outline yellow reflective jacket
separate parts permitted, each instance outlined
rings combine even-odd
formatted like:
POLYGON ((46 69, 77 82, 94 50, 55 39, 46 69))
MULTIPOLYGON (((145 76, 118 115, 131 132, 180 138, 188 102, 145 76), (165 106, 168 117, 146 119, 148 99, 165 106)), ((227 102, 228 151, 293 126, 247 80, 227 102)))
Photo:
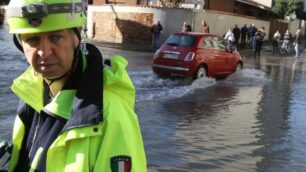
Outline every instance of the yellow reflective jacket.
MULTIPOLYGON (((121 166, 126 162, 123 157, 129 157, 130 166, 132 172, 147 172, 147 167, 145 153, 137 117, 134 111, 135 95, 135 89, 125 69, 127 62, 124 58, 118 56, 112 58, 110 67, 103 67, 103 120, 96 124, 64 129, 47 150, 46 167, 46 172, 110 172, 124 170, 121 166)), ((44 108, 50 110, 69 121, 71 113, 72 101, 69 95, 75 95, 75 90, 68 90, 58 94, 54 101, 43 107, 43 78, 33 75, 33 69, 30 67, 19 77, 14 82, 11 88, 18 97, 28 105, 38 112, 44 108), (60 107, 67 102, 64 108, 60 107)), ((8 172, 12 172, 17 165, 23 140, 25 133, 25 126, 21 118, 17 115, 14 126, 13 133, 13 150, 8 172)), ((37 150, 30 171, 35 171, 36 155, 39 160, 40 149, 37 150)))

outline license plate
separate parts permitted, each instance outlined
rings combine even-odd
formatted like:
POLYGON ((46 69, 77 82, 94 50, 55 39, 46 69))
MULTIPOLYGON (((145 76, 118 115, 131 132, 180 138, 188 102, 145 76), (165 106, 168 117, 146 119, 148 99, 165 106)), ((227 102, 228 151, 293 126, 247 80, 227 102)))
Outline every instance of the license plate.
POLYGON ((165 58, 170 59, 178 59, 179 58, 179 54, 166 53, 162 56, 165 58))

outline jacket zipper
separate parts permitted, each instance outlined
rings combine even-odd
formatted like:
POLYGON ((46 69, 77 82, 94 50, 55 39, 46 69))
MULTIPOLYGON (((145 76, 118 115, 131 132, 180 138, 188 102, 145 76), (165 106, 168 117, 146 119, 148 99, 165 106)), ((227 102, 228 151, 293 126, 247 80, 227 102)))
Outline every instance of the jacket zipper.
POLYGON ((31 143, 30 151, 29 152, 29 156, 28 154, 29 158, 32 153, 33 146, 36 140, 37 135, 40 128, 41 119, 41 115, 39 114, 38 118, 38 122, 35 128, 34 136, 33 137, 31 143))

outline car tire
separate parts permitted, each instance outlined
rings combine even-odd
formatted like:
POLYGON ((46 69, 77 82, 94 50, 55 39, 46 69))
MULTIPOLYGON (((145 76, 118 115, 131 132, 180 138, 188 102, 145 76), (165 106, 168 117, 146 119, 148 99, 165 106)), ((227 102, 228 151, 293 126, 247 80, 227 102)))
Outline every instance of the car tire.
POLYGON ((201 65, 203 66, 200 66, 197 70, 196 74, 195 79, 199 79, 207 76, 207 71, 205 67, 206 66, 201 65))
POLYGON ((236 65, 235 70, 235 72, 242 70, 243 67, 241 62, 240 62, 236 65))

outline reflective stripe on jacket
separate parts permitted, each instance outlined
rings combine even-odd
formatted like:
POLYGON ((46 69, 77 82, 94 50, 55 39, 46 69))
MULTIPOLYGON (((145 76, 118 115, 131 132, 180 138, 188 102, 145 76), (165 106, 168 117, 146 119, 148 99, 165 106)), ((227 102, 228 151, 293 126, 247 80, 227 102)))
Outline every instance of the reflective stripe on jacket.
MULTIPOLYGON (((112 158, 122 156, 131 158, 131 172, 147 172, 145 153, 137 117, 134 111, 135 95, 135 89, 125 69, 127 62, 124 58, 118 56, 111 59, 111 68, 105 67, 103 69, 103 120, 84 125, 80 124, 76 126, 66 128, 56 139, 47 151, 46 166, 46 172, 111 172, 112 158)), ((73 106, 73 98, 76 94, 76 90, 67 90, 60 92, 49 105, 43 106, 43 78, 34 75, 33 69, 30 67, 18 78, 14 82, 12 86, 12 90, 19 98, 39 113, 42 109, 46 109, 59 116, 68 119, 69 123, 73 106)), ((25 132, 25 124, 17 113, 13 131, 13 150, 9 168, 10 172, 14 171, 18 160, 25 132)), ((37 151, 35 156, 38 160, 43 147, 37 151)), ((35 171, 35 158, 31 165, 31 170, 35 171)))

